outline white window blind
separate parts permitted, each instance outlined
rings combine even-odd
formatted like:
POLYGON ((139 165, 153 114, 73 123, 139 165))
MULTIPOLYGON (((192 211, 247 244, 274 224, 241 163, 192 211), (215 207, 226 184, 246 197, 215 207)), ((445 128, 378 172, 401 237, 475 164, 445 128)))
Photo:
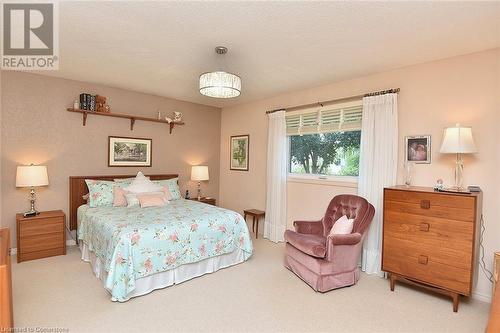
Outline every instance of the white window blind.
POLYGON ((287 135, 297 135, 334 132, 339 131, 348 131, 361 130, 362 110, 362 100, 353 102, 334 104, 313 109, 306 109, 292 112, 286 115, 286 119, 287 135))

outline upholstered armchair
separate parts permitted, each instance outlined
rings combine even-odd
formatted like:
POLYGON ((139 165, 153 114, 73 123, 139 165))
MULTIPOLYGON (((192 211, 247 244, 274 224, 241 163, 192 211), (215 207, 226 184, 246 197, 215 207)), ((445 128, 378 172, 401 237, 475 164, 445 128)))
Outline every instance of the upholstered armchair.
POLYGON ((318 221, 294 221, 295 231, 287 230, 284 235, 286 242, 285 266, 297 275, 316 291, 325 292, 337 288, 354 285, 359 280, 359 270, 358 265, 364 236, 373 218, 375 211, 374 207, 363 198, 355 195, 338 195, 332 199, 323 218, 318 221), (334 223, 343 215, 354 220, 352 233, 345 235, 328 235, 334 223))

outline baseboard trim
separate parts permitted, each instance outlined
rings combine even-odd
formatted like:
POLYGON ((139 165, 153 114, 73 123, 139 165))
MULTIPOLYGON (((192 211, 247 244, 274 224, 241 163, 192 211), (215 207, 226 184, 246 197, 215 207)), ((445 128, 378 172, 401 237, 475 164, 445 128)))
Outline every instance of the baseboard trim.
POLYGON ((492 299, 492 295, 490 294, 486 294, 477 292, 473 292, 472 295, 472 297, 473 299, 488 303, 491 303, 492 299))
MULTIPOLYGON (((76 246, 76 241, 72 239, 66 241, 66 246, 76 246)), ((17 248, 11 248, 10 251, 10 255, 12 256, 17 254, 17 248)))

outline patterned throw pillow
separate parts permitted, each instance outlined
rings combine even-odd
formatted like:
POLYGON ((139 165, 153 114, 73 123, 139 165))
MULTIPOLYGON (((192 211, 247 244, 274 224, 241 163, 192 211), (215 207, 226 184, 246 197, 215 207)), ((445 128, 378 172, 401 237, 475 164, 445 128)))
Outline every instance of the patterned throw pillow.
POLYGON ((121 186, 117 186, 116 183, 113 187, 113 196, 114 194, 113 205, 115 207, 126 207, 127 205, 127 201, 125 195, 127 192, 121 186))
POLYGON ((158 180, 152 181, 152 182, 161 186, 166 186, 168 189, 171 195, 173 200, 176 200, 181 198, 180 190, 178 184, 178 178, 172 178, 174 179, 162 180, 158 180))
POLYGON ((96 180, 86 179, 85 181, 89 190, 89 201, 88 203, 90 207, 94 207, 111 206, 113 205, 113 187, 115 183, 112 181, 96 180))

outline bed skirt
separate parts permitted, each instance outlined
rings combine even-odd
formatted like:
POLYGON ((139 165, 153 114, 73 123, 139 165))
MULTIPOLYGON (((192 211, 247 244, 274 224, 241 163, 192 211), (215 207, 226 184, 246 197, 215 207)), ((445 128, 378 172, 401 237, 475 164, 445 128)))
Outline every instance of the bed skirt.
MULTIPOLYGON (((135 281, 135 289, 127 295, 126 301, 131 298, 144 295, 149 293, 156 289, 160 289, 180 283, 205 274, 215 272, 221 269, 241 263, 245 261, 245 257, 244 252, 240 249, 236 249, 235 251, 215 257, 205 259, 198 262, 182 265, 174 269, 140 278, 135 281)), ((107 273, 100 259, 95 256, 94 252, 88 250, 88 248, 83 242, 78 243, 82 254, 81 260, 89 262, 96 277, 100 279, 106 291, 105 282, 107 277, 107 273)), ((111 301, 118 301, 112 297, 111 301)))

